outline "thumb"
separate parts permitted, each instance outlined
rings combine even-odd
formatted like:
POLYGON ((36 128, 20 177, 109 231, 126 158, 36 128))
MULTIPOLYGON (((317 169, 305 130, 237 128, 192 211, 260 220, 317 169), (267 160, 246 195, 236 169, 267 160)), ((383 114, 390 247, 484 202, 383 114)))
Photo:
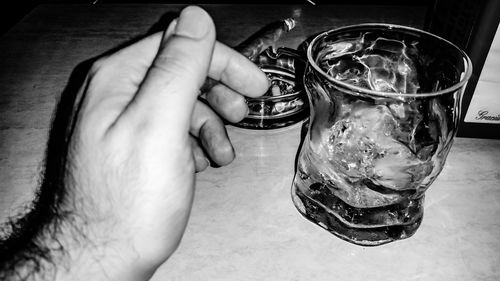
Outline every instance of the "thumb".
POLYGON ((121 116, 139 125, 147 123, 150 130, 167 132, 168 136, 187 136, 190 124, 193 108, 201 87, 206 78, 215 44, 215 27, 211 18, 203 9, 195 6, 189 6, 182 11, 178 19, 173 22, 165 34, 157 54, 135 96, 121 116), (168 33, 173 30, 173 34, 168 33))

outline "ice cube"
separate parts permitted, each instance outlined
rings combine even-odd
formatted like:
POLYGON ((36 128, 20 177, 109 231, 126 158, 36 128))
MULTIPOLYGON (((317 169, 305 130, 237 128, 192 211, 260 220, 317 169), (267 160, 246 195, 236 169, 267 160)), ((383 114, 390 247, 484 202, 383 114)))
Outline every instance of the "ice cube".
POLYGON ((372 173, 373 165, 373 161, 385 153, 381 148, 385 146, 384 144, 392 141, 391 133, 394 129, 396 124, 394 119, 388 108, 384 105, 370 106, 360 101, 354 103, 350 110, 350 114, 333 125, 328 132, 328 136, 325 136, 324 143, 329 160, 335 164, 341 171, 353 181, 357 178, 362 178, 369 177, 372 173))
POLYGON ((414 189, 418 187, 422 179, 432 171, 432 164, 428 164, 420 159, 408 145, 394 138, 398 127, 398 122, 387 105, 370 105, 360 101, 353 104, 349 115, 335 123, 323 137, 323 151, 319 151, 320 156, 325 154, 329 163, 349 184, 368 180, 387 189, 396 191, 414 189))
POLYGON ((416 157, 410 149, 404 145, 394 140, 389 146, 384 147, 384 155, 376 159, 373 164, 372 175, 369 179, 376 184, 381 185, 389 189, 396 190, 404 190, 417 189, 421 183, 423 179, 431 173, 433 167, 431 162, 422 161, 416 157))

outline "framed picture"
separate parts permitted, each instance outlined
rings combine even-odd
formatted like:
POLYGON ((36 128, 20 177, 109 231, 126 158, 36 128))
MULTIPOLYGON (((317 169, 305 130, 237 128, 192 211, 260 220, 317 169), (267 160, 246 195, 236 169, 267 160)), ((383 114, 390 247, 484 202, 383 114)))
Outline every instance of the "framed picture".
POLYGON ((433 9, 429 13, 426 25, 427 30, 447 39, 461 47, 470 56, 473 66, 473 74, 469 81, 462 100, 462 109, 457 137, 490 138, 500 139, 500 33, 498 29, 500 20, 500 1, 494 0, 436 0, 433 9))

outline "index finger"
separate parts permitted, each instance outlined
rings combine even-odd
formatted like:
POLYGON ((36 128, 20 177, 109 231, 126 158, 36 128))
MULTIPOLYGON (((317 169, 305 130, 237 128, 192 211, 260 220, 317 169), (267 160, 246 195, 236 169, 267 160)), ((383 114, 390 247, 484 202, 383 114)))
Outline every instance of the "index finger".
POLYGON ((270 85, 270 82, 265 73, 254 63, 235 50, 219 42, 216 42, 212 59, 208 75, 211 78, 219 81, 235 91, 245 96, 252 97, 260 96, 266 92, 270 85))

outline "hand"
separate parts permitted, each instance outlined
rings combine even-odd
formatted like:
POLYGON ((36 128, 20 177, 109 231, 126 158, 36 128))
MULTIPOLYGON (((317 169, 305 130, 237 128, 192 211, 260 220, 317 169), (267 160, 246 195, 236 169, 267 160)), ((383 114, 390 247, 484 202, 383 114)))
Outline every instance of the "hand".
POLYGON ((82 98, 69 148, 66 181, 69 199, 67 205, 81 220, 82 233, 95 247, 76 246, 70 257, 91 264, 98 262, 110 279, 124 280, 148 276, 174 252, 180 241, 187 223, 193 199, 194 172, 208 167, 207 157, 219 165, 226 165, 234 159, 234 152, 222 122, 209 106, 197 100, 200 88, 207 75, 222 82, 207 94, 208 103, 223 117, 233 122, 241 120, 248 110, 243 95, 252 97, 262 95, 270 85, 266 77, 258 67, 232 49, 215 41, 215 27, 209 15, 199 7, 189 7, 183 10, 179 18, 171 24, 164 34, 155 34, 96 62, 80 92, 82 98))

